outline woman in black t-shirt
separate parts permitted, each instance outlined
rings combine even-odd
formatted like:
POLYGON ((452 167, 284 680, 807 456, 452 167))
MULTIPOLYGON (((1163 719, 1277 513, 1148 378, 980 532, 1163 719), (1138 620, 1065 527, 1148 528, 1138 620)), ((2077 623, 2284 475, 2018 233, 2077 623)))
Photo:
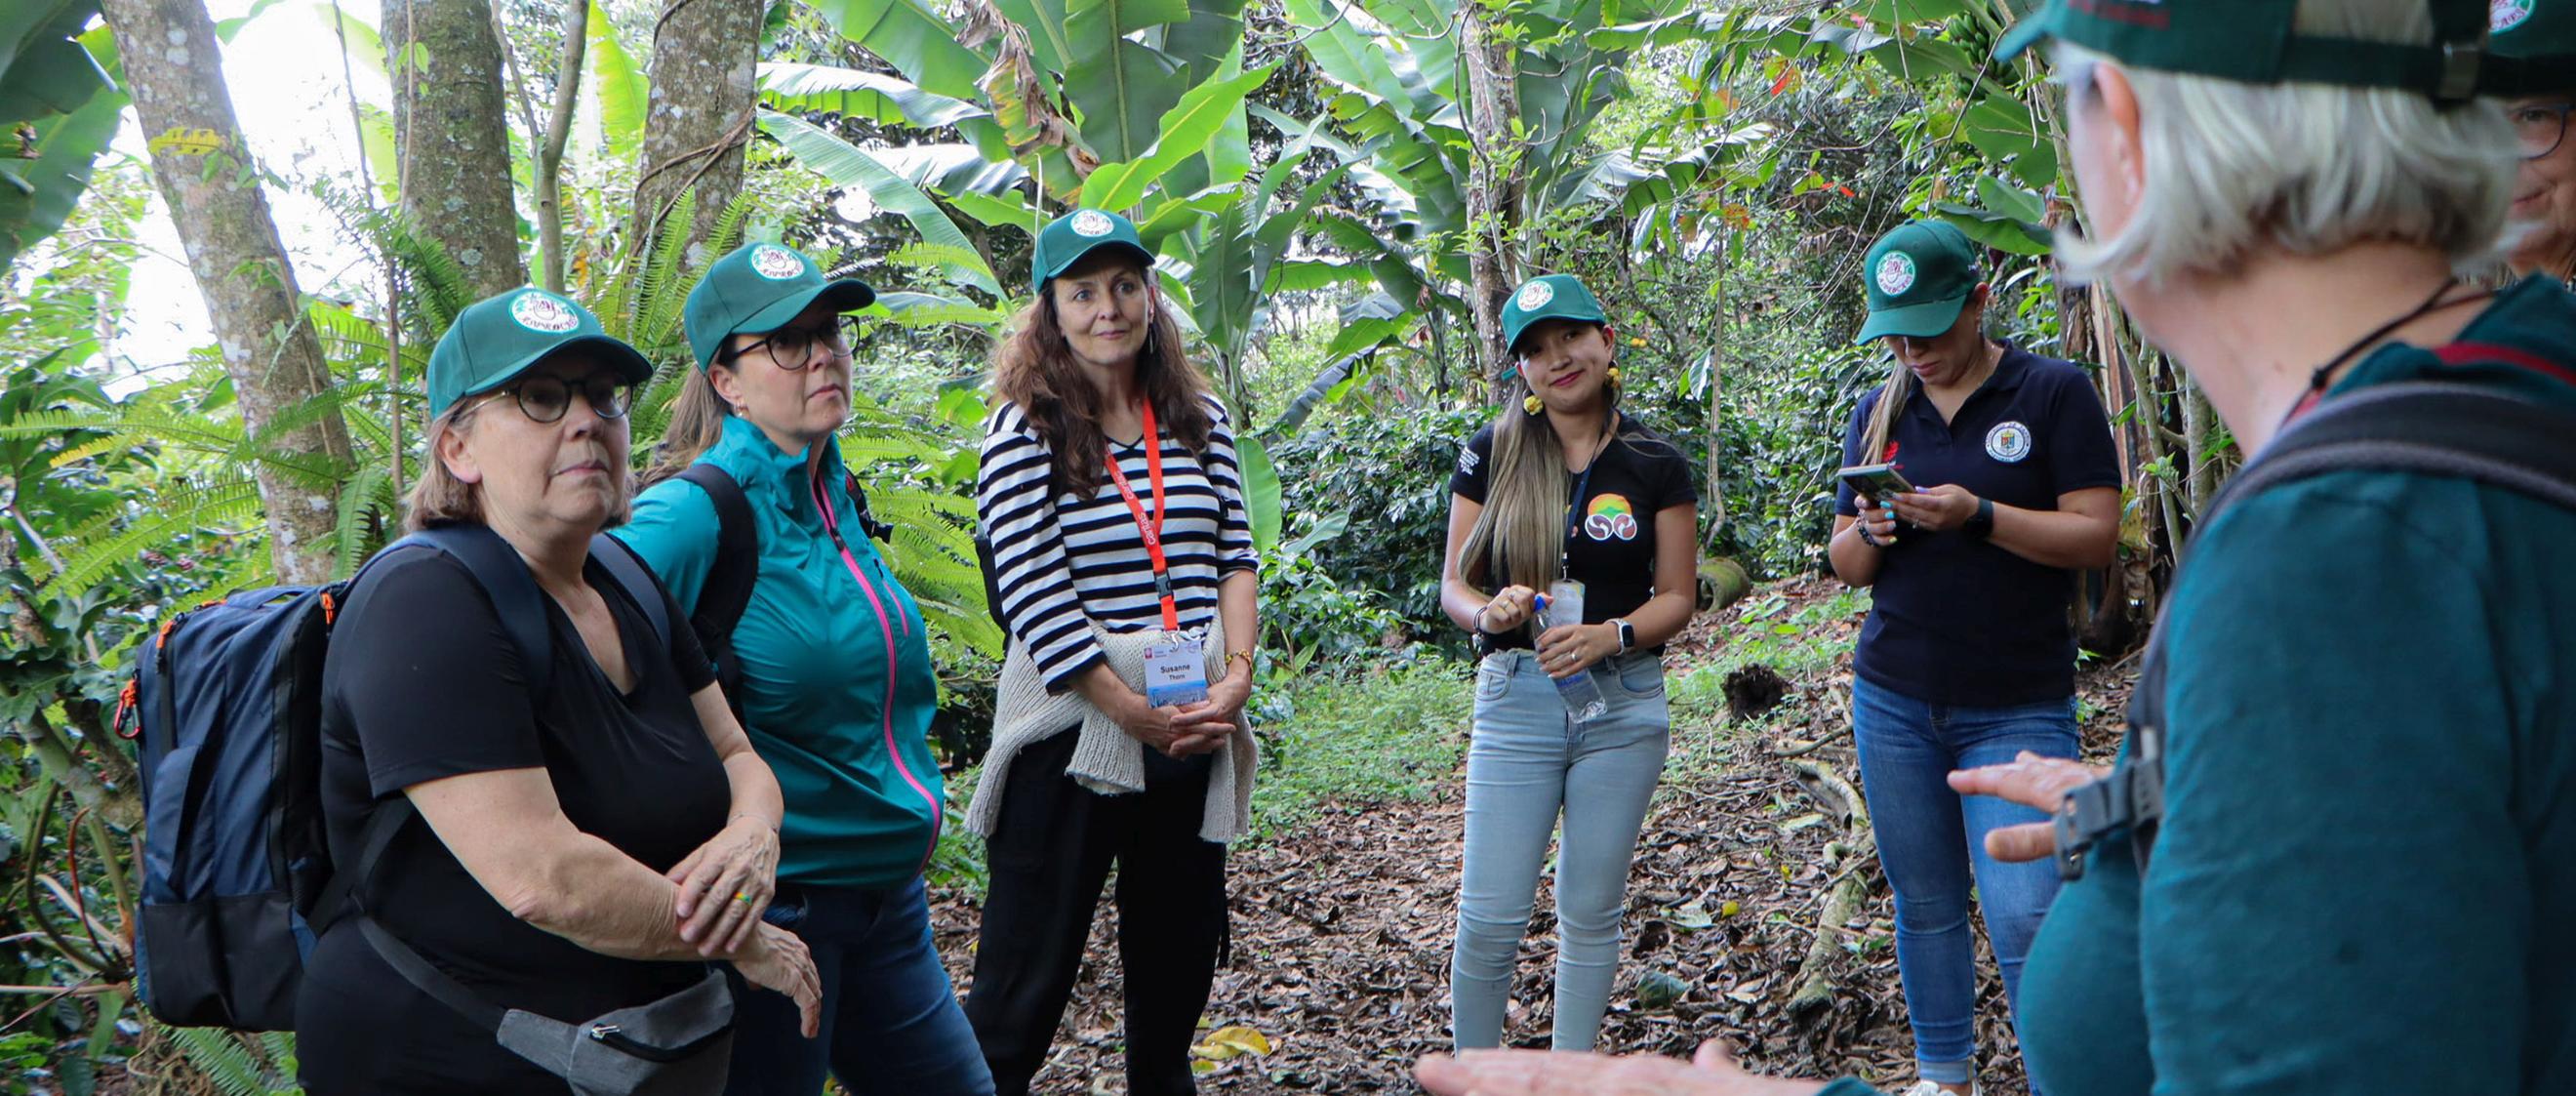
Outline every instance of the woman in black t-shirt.
POLYGON ((1493 1047, 1500 1042, 1509 980, 1551 834, 1564 819, 1556 885, 1559 936, 1553 1046, 1588 1051, 1596 1040, 1616 967, 1620 912, 1634 843, 1667 754, 1669 723, 1659 651, 1688 622, 1695 606, 1696 497, 1686 459, 1617 408, 1616 340, 1596 299, 1574 277, 1550 274, 1521 286, 1502 314, 1514 361, 1507 410, 1466 445, 1450 483, 1453 495, 1442 591, 1443 609, 1487 650, 1477 671, 1459 919, 1453 962, 1453 1037, 1460 1048, 1493 1047))
POLYGON ((622 519, 629 503, 627 404, 651 366, 573 302, 538 289, 519 289, 467 308, 432 353, 430 455, 411 500, 411 527, 481 525, 526 565, 548 622, 550 666, 536 673, 504 624, 498 601, 463 563, 434 548, 405 546, 370 564, 338 616, 323 677, 322 796, 335 862, 353 866, 367 821, 405 796, 427 826, 406 822, 353 894, 363 915, 343 917, 324 933, 307 962, 297 1007, 301 1080, 312 1093, 568 1092, 566 1084, 394 970, 363 930, 369 920, 487 1004, 576 1024, 660 999, 705 980, 708 959, 728 960, 751 982, 791 994, 813 1034, 817 987, 803 944, 758 920, 776 861, 780 792, 713 685, 713 668, 685 624, 660 643, 638 598, 660 599, 665 620, 686 621, 658 585, 624 586, 590 551, 596 533, 622 519), (705 891, 689 918, 677 911, 705 891))

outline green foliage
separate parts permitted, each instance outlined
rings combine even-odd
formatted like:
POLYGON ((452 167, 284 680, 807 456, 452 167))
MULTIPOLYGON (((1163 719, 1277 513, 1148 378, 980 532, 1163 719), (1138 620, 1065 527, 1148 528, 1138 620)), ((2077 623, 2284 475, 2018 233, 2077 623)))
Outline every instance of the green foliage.
POLYGON ((99 11, 95 0, 28 0, 0 11, 0 119, 16 123, 21 128, 4 136, 22 147, 14 155, 0 159, 0 272, 7 271, 18 254, 61 227, 74 211, 91 177, 93 166, 115 135, 126 99, 92 49, 106 54, 113 65, 113 46, 104 33, 84 35, 81 28, 99 11))
MULTIPOLYGON (((1379 597, 1417 635, 1453 642, 1461 638, 1438 608, 1438 587, 1450 500, 1447 484, 1462 446, 1491 416, 1480 411, 1443 411, 1389 406, 1334 416, 1276 448, 1283 473, 1284 510, 1307 521, 1309 529, 1331 529, 1339 518, 1338 533, 1315 541, 1308 550, 1316 567, 1340 582, 1379 597)), ((1280 596, 1265 586, 1266 601, 1280 596)))
POLYGON ((181 1047, 187 1060, 224 1096, 295 1096, 303 1090, 295 1082, 293 1034, 274 1032, 254 1036, 212 1028, 169 1028, 164 1032, 181 1047))
POLYGON ((1471 703, 1464 664, 1432 656, 1401 656, 1391 661, 1381 657, 1340 664, 1336 671, 1268 679, 1247 716, 1263 737, 1265 753, 1261 779, 1254 789, 1252 830, 1255 840, 1276 839, 1324 811, 1427 799, 1449 780, 1464 750, 1471 703))

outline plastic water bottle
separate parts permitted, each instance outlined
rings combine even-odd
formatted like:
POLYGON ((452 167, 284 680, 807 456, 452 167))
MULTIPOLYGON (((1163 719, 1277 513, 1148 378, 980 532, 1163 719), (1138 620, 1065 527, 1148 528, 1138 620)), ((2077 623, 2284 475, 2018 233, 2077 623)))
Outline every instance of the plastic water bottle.
MULTIPOLYGON (((1586 723, 1607 713, 1607 702, 1592 674, 1590 668, 1567 677, 1553 679, 1572 722, 1578 724, 1586 723)), ((1584 614, 1584 592, 1582 583, 1568 580, 1552 583, 1549 594, 1539 604, 1543 629, 1582 623, 1584 614)))

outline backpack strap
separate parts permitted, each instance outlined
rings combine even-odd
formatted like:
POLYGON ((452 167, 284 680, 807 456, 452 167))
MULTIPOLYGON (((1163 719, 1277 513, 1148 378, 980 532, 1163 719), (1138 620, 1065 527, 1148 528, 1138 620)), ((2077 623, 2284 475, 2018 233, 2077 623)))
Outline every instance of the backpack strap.
POLYGON ((864 488, 855 473, 845 470, 845 487, 851 498, 863 532, 867 537, 890 544, 894 531, 892 524, 880 521, 874 516, 864 488))
POLYGON ((692 621, 702 639, 723 638, 729 653, 731 635, 747 607, 758 576, 759 537, 754 515, 741 484, 729 473, 714 464, 702 461, 691 465, 676 477, 696 485, 709 497, 718 518, 716 558, 701 587, 692 621))
POLYGON ((701 586, 690 623, 717 672, 717 681, 738 724, 748 726, 744 716, 741 666, 733 644, 733 635, 757 585, 759 562, 759 532, 745 489, 732 475, 716 465, 702 461, 691 465, 676 477, 697 485, 709 497, 718 519, 716 556, 701 586))
POLYGON ((595 535, 589 547, 590 555, 599 562, 644 614, 667 659, 673 636, 667 596, 654 576, 633 549, 612 536, 602 533, 595 535))
MULTIPOLYGON (((2576 449, 2565 442, 2576 430, 2576 414, 2479 386, 2439 381, 2412 381, 2373 386, 2327 403, 2295 423, 2214 498, 2193 534, 2194 543, 2226 507, 2282 485, 2338 471, 2377 470, 2469 481, 2511 491, 2576 514, 2576 449)), ((2100 841, 2126 831, 2142 873, 2148 864, 2164 806, 2166 615, 2159 613, 2127 714, 2131 749, 2108 777, 2068 793, 2055 818, 2056 863, 2063 880, 2082 877, 2085 854, 2100 841)), ((2496 348, 2443 348, 2442 359, 2454 365, 2499 360, 2576 380, 2576 374, 2518 351, 2510 359, 2482 352, 2496 348)))
POLYGON ((435 527, 408 535, 377 555, 380 559, 400 547, 426 544, 460 561, 484 589, 504 629, 520 651, 532 697, 546 695, 550 689, 552 644, 544 594, 513 547, 488 526, 477 523, 462 523, 435 527))

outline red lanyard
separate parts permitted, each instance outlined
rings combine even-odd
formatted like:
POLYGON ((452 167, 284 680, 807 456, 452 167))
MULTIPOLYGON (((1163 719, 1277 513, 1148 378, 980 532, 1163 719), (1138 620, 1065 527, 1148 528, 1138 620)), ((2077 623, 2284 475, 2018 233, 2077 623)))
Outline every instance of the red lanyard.
POLYGON ((1142 443, 1146 448, 1150 487, 1155 509, 1150 524, 1140 500, 1122 471, 1114 445, 1106 455, 1107 470, 1135 519, 1150 559, 1154 584, 1159 597, 1164 630, 1179 631, 1174 594, 1168 575, 1168 565, 1162 545, 1161 530, 1166 510, 1160 444, 1152 405, 1149 400, 1141 403, 1142 443))

